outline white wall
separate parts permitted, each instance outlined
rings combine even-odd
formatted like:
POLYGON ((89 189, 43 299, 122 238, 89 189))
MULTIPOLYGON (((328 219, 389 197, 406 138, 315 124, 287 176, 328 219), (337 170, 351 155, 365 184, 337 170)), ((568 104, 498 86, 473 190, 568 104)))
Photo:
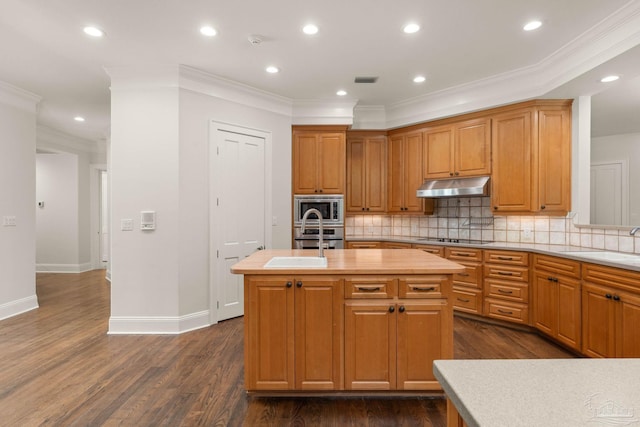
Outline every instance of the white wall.
POLYGON ((0 320, 38 307, 35 284, 35 159, 36 133, 36 105, 39 100, 37 96, 0 82, 0 220, 5 216, 16 216, 16 226, 4 227, 0 221, 0 320))
POLYGON ((593 138, 591 145, 591 162, 595 163, 619 160, 628 160, 629 170, 629 224, 640 224, 640 133, 633 133, 593 138))

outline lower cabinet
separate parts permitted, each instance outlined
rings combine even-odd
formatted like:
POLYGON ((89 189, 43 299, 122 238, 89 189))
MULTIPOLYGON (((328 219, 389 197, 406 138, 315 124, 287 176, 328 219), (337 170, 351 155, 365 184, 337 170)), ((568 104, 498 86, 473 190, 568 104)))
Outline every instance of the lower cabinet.
POLYGON ((358 299, 358 294, 352 294, 352 299, 345 300, 345 390, 442 390, 433 373, 432 364, 434 360, 452 358, 453 354, 452 330, 453 330, 451 310, 442 292, 444 282, 448 279, 444 276, 435 276, 429 279, 423 277, 399 279, 397 296, 393 294, 381 295, 376 299, 364 294, 362 299, 358 299))
POLYGON ((484 255, 484 312, 485 316, 516 323, 529 324, 529 254, 523 252, 496 250, 485 250, 484 255))
POLYGON ((247 390, 340 390, 344 387, 341 374, 342 342, 342 325, 343 321, 342 306, 343 278, 323 276, 307 276, 300 278, 285 276, 261 276, 248 278, 245 284, 246 311, 247 323, 245 333, 245 385, 247 390))
POLYGON ((455 310, 479 315, 483 315, 482 292, 482 261, 483 253, 480 249, 460 247, 447 247, 445 250, 445 257, 464 266, 465 271, 453 275, 453 290, 452 305, 455 310))

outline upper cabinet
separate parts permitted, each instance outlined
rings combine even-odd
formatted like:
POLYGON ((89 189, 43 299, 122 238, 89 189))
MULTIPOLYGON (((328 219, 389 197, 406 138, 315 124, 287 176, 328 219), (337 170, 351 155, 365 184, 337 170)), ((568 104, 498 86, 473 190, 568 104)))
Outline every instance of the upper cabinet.
POLYGON ((343 194, 345 190, 346 146, 346 127, 317 127, 293 126, 293 186, 294 194, 315 194, 319 193, 334 194, 343 194))
POLYGON ((386 132, 347 132, 347 177, 346 200, 346 211, 354 213, 380 213, 386 211, 386 153, 387 147, 386 132))
POLYGON ((431 179, 487 175, 491 173, 491 121, 487 118, 479 118, 426 129, 423 134, 424 146, 424 178, 431 179))
POLYGON ((423 144, 421 131, 403 134, 397 134, 390 137, 388 145, 388 168, 387 191, 388 198, 387 213, 423 212, 423 201, 416 195, 418 188, 423 184, 423 144))
POLYGON ((494 213, 510 213, 564 215, 570 210, 571 148, 571 101, 539 101, 530 107, 493 115, 492 134, 492 204, 494 213))

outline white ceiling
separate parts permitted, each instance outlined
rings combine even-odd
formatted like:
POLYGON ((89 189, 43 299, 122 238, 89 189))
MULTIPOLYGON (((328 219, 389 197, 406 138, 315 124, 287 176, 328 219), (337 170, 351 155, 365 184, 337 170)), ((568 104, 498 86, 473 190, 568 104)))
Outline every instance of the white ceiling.
MULTIPOLYGON (((0 80, 41 96, 38 114, 38 124, 92 141, 104 139, 109 133, 109 79, 104 68, 146 65, 182 64, 292 100, 335 100, 337 89, 344 89, 360 105, 389 106, 399 102, 448 90, 469 83, 535 66, 583 37, 622 8, 637 13, 639 0, 481 0, 270 0, 57 0, 0 0, 0 80), (107 32, 103 39, 92 39, 81 32, 85 25, 95 25, 107 32), (206 39, 198 32, 202 24, 210 24, 218 30, 218 36, 206 39), (535 32, 524 32, 521 27, 531 19, 540 19, 545 24, 535 32), (320 32, 312 37, 302 34, 301 27, 310 21, 318 25, 320 32), (376 76, 380 79, 373 85, 354 84, 355 76, 376 76), (402 27, 410 21, 418 23, 422 30, 415 34, 403 34, 402 27), (282 70, 276 76, 265 73, 265 66, 274 64, 282 70), (248 36, 252 34, 259 35, 263 41, 258 45, 249 44, 248 36), (423 84, 412 83, 412 78, 420 73, 428 78, 423 84), (75 115, 85 116, 85 123, 73 122, 75 115)), ((618 104, 638 110, 640 79, 639 49, 633 49, 618 59, 619 65, 632 64, 623 74, 623 79, 611 86, 610 96, 593 86, 596 74, 609 70, 594 62, 592 74, 582 75, 583 90, 578 77, 575 82, 561 82, 555 93, 564 96, 601 93, 593 98, 595 116, 601 96, 608 112, 618 104), (624 104, 620 97, 627 98, 632 90, 622 87, 632 80, 636 83, 634 104, 624 104)))

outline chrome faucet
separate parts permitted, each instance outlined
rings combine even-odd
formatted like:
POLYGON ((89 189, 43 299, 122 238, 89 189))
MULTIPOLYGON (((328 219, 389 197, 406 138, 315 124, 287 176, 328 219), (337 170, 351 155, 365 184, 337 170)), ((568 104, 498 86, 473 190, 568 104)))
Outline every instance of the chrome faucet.
POLYGON ((633 236, 639 229, 640 231, 640 227, 634 227, 630 232, 629 234, 633 236))
POLYGON ((319 257, 325 257, 323 252, 324 248, 323 235, 323 218, 321 213, 318 209, 312 208, 307 210, 304 214, 302 218, 301 229, 301 233, 304 233, 306 225, 307 218, 309 214, 314 213, 318 217, 319 229, 319 257))

